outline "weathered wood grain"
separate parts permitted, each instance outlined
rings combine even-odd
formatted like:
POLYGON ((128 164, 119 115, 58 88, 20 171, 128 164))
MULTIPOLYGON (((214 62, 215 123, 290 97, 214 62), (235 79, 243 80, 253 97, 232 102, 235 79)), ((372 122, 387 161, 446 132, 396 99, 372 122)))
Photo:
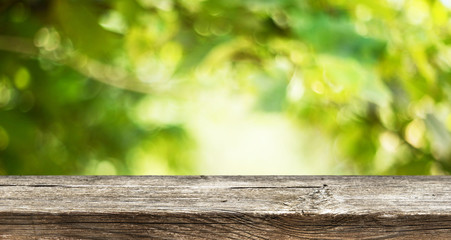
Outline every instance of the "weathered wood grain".
POLYGON ((3 176, 0 179, 0 239, 7 239, 154 239, 392 239, 451 239, 451 178, 445 176, 237 176, 3 176))

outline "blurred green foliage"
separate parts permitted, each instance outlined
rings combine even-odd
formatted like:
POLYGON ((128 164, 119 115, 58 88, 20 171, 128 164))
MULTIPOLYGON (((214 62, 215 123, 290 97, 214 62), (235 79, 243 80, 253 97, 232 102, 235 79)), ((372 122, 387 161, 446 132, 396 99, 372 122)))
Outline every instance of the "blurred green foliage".
POLYGON ((218 93, 250 99, 252 111, 277 114, 293 119, 303 128, 313 128, 331 140, 332 147, 328 148, 343 166, 337 174, 442 174, 451 172, 451 35, 450 0, 387 0, 375 1, 353 0, 261 0, 142 0, 118 1, 96 0, 3 0, 0 4, 0 174, 197 174, 196 142, 185 124, 203 116, 197 116, 209 102, 221 107, 214 99, 218 93))

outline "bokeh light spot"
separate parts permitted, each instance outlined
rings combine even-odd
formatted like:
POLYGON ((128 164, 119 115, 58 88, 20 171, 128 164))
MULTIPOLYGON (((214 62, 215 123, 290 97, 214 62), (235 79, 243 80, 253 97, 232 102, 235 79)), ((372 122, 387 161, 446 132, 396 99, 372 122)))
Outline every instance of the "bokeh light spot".
POLYGON ((14 81, 15 85, 18 89, 22 90, 28 87, 29 83, 30 85, 31 77, 29 71, 24 67, 20 67, 22 68, 19 68, 15 75, 14 81))

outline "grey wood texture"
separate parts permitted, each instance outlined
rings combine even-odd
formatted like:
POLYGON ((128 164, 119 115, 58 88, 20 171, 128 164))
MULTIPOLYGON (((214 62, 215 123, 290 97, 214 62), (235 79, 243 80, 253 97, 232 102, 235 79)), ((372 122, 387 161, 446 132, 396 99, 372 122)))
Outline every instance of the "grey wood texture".
POLYGON ((434 239, 451 239, 451 178, 446 176, 1 176, 0 181, 0 239, 211 239, 434 239))

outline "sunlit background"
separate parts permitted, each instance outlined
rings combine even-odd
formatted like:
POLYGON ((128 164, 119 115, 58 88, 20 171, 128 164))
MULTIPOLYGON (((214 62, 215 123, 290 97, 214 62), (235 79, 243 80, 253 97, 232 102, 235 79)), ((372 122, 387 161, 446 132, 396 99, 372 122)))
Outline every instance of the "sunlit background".
POLYGON ((0 174, 447 174, 451 172, 451 0, 445 0, 188 0, 1 0, 0 5, 0 174))

